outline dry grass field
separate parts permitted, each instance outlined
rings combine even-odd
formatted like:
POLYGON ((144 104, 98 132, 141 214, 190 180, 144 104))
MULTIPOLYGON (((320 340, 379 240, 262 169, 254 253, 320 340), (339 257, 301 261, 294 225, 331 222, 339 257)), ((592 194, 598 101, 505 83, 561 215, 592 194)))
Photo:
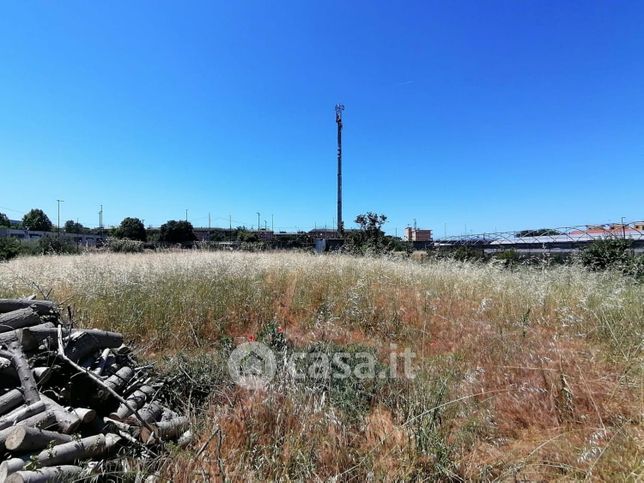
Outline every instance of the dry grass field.
POLYGON ((396 479, 460 480, 561 479, 641 480, 644 475, 642 447, 644 286, 612 272, 592 273, 575 266, 514 269, 449 261, 428 261, 280 253, 253 254, 190 251, 132 255, 104 254, 20 258, 0 265, 0 297, 46 293, 54 300, 74 307, 76 324, 123 332, 140 349, 141 357, 158 363, 159 370, 176 375, 176 395, 192 413, 196 437, 189 449, 175 448, 157 464, 159 473, 174 480, 215 479, 335 480, 396 479), (280 372, 267 389, 254 392, 234 385, 226 373, 225 358, 231 347, 251 336, 272 343, 286 340, 287 351, 370 350, 384 367, 388 365, 390 344, 416 352, 417 375, 414 379, 327 381, 298 381, 280 372))

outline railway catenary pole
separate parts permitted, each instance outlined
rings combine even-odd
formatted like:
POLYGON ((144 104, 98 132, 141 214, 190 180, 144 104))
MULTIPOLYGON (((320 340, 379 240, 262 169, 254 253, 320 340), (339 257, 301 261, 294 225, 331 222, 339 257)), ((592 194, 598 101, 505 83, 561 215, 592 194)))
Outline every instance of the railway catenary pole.
POLYGON ((340 235, 343 235, 344 231, 342 216, 342 127, 343 129, 342 114, 344 108, 344 104, 338 104, 335 106, 337 129, 337 162, 338 166, 337 177, 337 230, 340 235))

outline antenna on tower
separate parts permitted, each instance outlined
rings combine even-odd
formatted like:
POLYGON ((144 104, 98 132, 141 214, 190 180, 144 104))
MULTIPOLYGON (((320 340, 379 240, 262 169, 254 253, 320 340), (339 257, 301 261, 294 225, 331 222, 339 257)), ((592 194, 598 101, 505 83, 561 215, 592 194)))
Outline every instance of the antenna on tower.
POLYGON ((336 104, 335 108, 337 128, 337 161, 338 165, 337 180, 337 230, 340 235, 344 234, 344 229, 342 217, 342 130, 343 126, 342 117, 342 113, 345 108, 343 104, 336 104))

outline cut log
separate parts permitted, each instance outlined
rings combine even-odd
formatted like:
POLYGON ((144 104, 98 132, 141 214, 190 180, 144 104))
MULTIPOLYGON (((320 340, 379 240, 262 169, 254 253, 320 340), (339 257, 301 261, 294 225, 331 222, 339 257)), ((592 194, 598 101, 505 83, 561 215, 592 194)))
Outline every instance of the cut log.
POLYGON ((193 434, 191 430, 187 430, 177 439, 177 443, 176 443, 179 447, 184 448, 186 447, 192 442, 193 438, 193 434))
MULTIPOLYGON (((109 387, 112 390, 118 392, 122 387, 126 385, 129 380, 134 376, 134 371, 129 367, 125 366, 120 368, 116 373, 107 378, 104 382, 105 386, 109 387)), ((98 397, 103 400, 107 399, 112 393, 108 389, 104 389, 100 388, 97 393, 98 397)))
POLYGON ((27 359, 22 350, 20 342, 16 339, 14 339, 7 343, 8 351, 0 351, 0 356, 10 358, 17 373, 20 380, 25 402, 29 403, 34 403, 40 400, 38 389, 27 359))
POLYGON ((8 483, 44 483, 51 482, 74 481, 78 480, 83 471, 82 467, 70 465, 62 465, 60 466, 56 466, 46 467, 31 471, 18 471, 10 475, 5 481, 8 483))
POLYGON ((47 447, 52 441, 58 444, 68 442, 72 440, 71 436, 57 432, 19 425, 9 434, 5 441, 5 445, 8 450, 17 452, 39 450, 47 447))
POLYGON ((45 407, 44 411, 27 418, 26 418, 16 424, 23 424, 28 426, 40 428, 47 429, 53 428, 57 426, 57 422, 56 417, 53 411, 49 410, 45 407))
POLYGON ((114 359, 111 349, 106 348, 102 353, 97 366, 93 371, 95 375, 101 376, 107 367, 108 367, 113 363, 114 359))
MULTIPOLYGON (((77 361, 88 355, 99 348, 110 348, 119 347, 123 340, 122 335, 114 332, 105 331, 94 329, 63 329, 63 336, 72 336, 76 339, 70 344, 68 351, 68 355, 73 354, 77 361)), ((50 338, 53 340, 57 339, 58 330, 53 323, 44 323, 22 329, 22 334, 18 336, 22 343, 25 350, 35 350, 43 340, 50 338)), ((0 334, 0 343, 3 342, 4 334, 0 334)))
MULTIPOLYGON (((36 382, 41 383, 45 382, 51 376, 52 372, 50 367, 36 367, 32 369, 32 373, 36 382)), ((0 369, 0 377, 5 377, 19 380, 18 374, 15 368, 13 367, 7 367, 0 369)))
POLYGON ((82 424, 87 424, 93 422, 96 417, 96 412, 94 409, 86 408, 70 408, 69 411, 80 419, 82 424))
POLYGON ((140 437, 142 442, 147 444, 152 441, 153 437, 158 440, 167 440, 174 439, 186 431, 189 426, 189 421, 187 417, 178 417, 171 420, 158 422, 153 425, 155 429, 154 435, 146 428, 141 429, 140 437))
POLYGON ((0 333, 8 332, 25 327, 37 325, 42 322, 40 318, 36 312, 30 308, 26 308, 22 309, 18 309, 8 313, 0 314, 0 333))
MULTIPOLYGON (((58 355, 76 370, 89 376, 97 385, 110 391, 112 391, 112 396, 121 403, 127 405, 127 401, 122 396, 105 385, 101 379, 90 371, 85 370, 72 360, 66 355, 62 332, 62 326, 59 326, 57 339, 58 341, 58 355)), ((133 410, 133 415, 145 426, 153 432, 153 428, 138 414, 138 410, 133 410)))
MULTIPOLYGON (((143 406, 143 408, 139 411, 139 415, 143 421, 149 424, 155 422, 160 418, 164 408, 157 402, 153 401, 143 406)), ((130 424, 136 424, 136 420, 133 416, 128 417, 126 422, 130 424)))
POLYGON ((17 457, 11 458, 7 460, 0 464, 0 481, 4 482, 8 481, 8 477, 12 474, 22 469, 26 465, 30 455, 26 455, 22 457, 17 457))
POLYGON ((133 412, 131 408, 138 409, 142 407, 147 399, 153 396, 156 390, 150 386, 144 385, 139 388, 130 395, 127 399, 128 405, 120 404, 116 411, 110 414, 110 418, 120 420, 130 416, 133 412))
POLYGON ((36 456, 36 460, 41 464, 45 466, 52 466, 103 455, 119 442, 121 438, 114 434, 109 433, 106 435, 100 434, 61 444, 42 451, 36 456))
POLYGON ((0 414, 4 414, 10 411, 24 402, 23 393, 18 389, 12 389, 1 396, 0 397, 0 414))
POLYGON ((56 304, 50 301, 40 300, 12 299, 0 299, 0 314, 26 308, 30 308, 40 315, 45 315, 56 314, 58 311, 56 304))
MULTIPOLYGON (((56 420, 54 414, 48 410, 17 422, 15 426, 11 426, 0 431, 0 450, 4 449, 5 442, 7 438, 16 427, 21 426, 36 428, 53 428, 56 424, 56 420)), ((3 480, 0 477, 0 482, 3 480)))
POLYGON ((41 395, 42 400, 46 406, 48 410, 52 411, 56 419, 57 425, 61 432, 68 434, 73 433, 81 423, 80 418, 74 414, 68 411, 62 406, 55 401, 45 395, 41 395))
POLYGON ((66 349, 66 354, 72 361, 77 362, 92 353, 99 349, 119 347, 123 341, 122 335, 117 333, 97 330, 84 330, 82 331, 76 331, 72 332, 73 339, 66 349))
MULTIPOLYGON (((41 342, 49 337, 56 334, 55 325, 50 322, 44 323, 29 327, 24 328, 18 332, 17 336, 21 343, 24 351, 31 351, 37 349, 41 342)), ((0 334, 0 342, 5 335, 6 334, 0 334)))
POLYGON ((0 420, 0 430, 1 430, 14 425, 20 421, 42 412, 45 410, 45 404, 41 401, 18 408, 4 416, 0 420))

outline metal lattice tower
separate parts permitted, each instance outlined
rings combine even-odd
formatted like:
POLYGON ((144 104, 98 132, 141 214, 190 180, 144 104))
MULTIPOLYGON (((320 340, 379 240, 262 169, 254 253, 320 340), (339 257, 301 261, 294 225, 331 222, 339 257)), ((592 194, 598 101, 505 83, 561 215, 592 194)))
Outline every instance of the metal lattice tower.
POLYGON ((337 129, 337 161, 338 165, 337 178, 337 230, 339 234, 343 234, 344 230, 342 215, 342 127, 343 129, 342 114, 344 108, 344 104, 338 104, 335 106, 337 129))

